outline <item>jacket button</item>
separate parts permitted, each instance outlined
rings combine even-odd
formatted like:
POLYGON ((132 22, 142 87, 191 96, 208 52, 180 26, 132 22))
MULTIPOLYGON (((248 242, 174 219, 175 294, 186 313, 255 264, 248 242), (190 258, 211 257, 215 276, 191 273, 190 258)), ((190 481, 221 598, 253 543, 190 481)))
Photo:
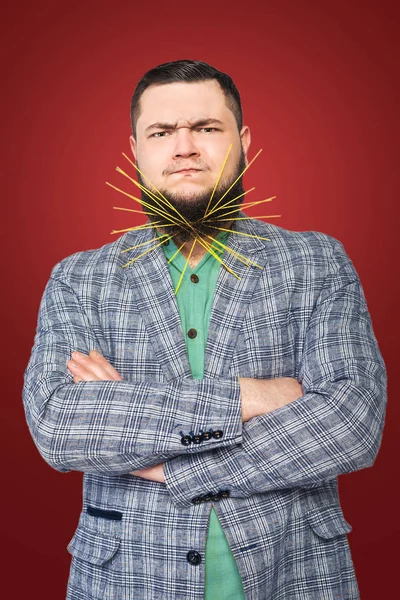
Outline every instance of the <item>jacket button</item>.
POLYGON ((192 437, 188 435, 186 435, 181 437, 181 441, 182 445, 187 446, 189 446, 192 442, 192 437))
POLYGON ((190 339, 194 339, 197 335, 197 333, 196 329, 192 328, 187 332, 187 334, 190 339))
POLYGON ((190 280, 194 283, 198 283, 199 279, 198 275, 197 274, 193 274, 190 276, 190 280))
POLYGON ((215 439, 219 439, 223 437, 223 431, 221 430, 217 430, 212 433, 212 437, 215 439))
POLYGON ((192 438, 192 443, 198 445, 196 444, 200 444, 203 441, 201 437, 201 435, 193 435, 192 438))
POLYGON ((195 566, 200 564, 201 562, 201 556, 197 551, 191 550, 187 553, 187 560, 190 564, 195 566))
POLYGON ((214 502, 218 502, 222 499, 220 495, 217 493, 218 494, 214 494, 211 496, 211 500, 214 502))
POLYGON ((204 502, 208 502, 212 500, 213 498, 213 494, 209 492, 209 493, 204 494, 202 497, 202 501, 204 502))
POLYGON ((196 497, 195 497, 191 500, 192 504, 197 505, 202 503, 203 501, 201 497, 202 496, 198 496, 196 497))
POLYGON ((207 441, 211 439, 212 435, 212 433, 208 431, 202 433, 201 436, 202 441, 207 441))
POLYGON ((223 490, 219 492, 218 495, 220 499, 224 499, 229 498, 230 494, 230 491, 228 490, 223 490))

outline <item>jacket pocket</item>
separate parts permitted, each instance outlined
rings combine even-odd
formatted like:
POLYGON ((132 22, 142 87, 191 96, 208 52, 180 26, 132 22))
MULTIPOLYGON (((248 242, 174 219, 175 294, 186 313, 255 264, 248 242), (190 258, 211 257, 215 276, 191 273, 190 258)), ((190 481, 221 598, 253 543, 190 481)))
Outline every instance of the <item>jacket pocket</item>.
MULTIPOLYGON (((350 524, 344 518, 340 504, 331 498, 326 499, 319 496, 311 501, 307 497, 307 504, 304 512, 296 509, 296 515, 287 531, 286 544, 282 548, 278 574, 277 589, 284 588, 283 598, 303 598, 309 600, 340 600, 349 599, 359 600, 357 584, 348 541, 346 534, 352 529, 350 524), (317 502, 322 502, 318 507, 317 502)), ((270 597, 274 598, 279 594, 275 591, 270 597)))
POLYGON ((86 511, 89 515, 106 519, 118 521, 122 520, 123 513, 119 511, 104 509, 97 508, 87 504, 87 509, 86 511))
POLYGON ((81 525, 79 525, 72 539, 67 547, 68 552, 75 557, 95 565, 103 565, 113 558, 119 547, 121 541, 120 537, 110 535, 106 535, 95 530, 91 530, 81 525))
POLYGON ((321 538, 328 539, 341 535, 349 533, 352 529, 352 527, 345 519, 340 505, 330 505, 328 506, 315 508, 308 511, 305 516, 309 524, 315 533, 321 538))

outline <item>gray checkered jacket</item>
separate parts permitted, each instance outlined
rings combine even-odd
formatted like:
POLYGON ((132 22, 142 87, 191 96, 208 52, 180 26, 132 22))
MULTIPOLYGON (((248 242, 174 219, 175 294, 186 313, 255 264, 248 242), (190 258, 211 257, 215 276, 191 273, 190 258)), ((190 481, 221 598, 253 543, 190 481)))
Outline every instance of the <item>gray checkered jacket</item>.
POLYGON ((232 233, 227 245, 259 264, 249 268, 226 250, 224 260, 240 279, 221 267, 217 283, 206 348, 204 380, 192 380, 179 314, 166 259, 160 246, 125 268, 121 266, 144 251, 146 245, 122 254, 122 250, 150 239, 155 234, 149 230, 130 232, 102 248, 73 254, 55 266, 42 298, 35 342, 25 374, 24 404, 28 426, 41 455, 53 467, 61 472, 84 471, 83 505, 77 528, 68 548, 72 556, 67 600, 202 600, 205 575, 204 552, 210 508, 214 505, 239 568, 248 600, 343 600, 360 598, 347 537, 352 527, 344 518, 339 500, 336 476, 372 466, 381 443, 386 402, 386 369, 373 330, 359 276, 340 242, 329 235, 314 231, 296 232, 256 220, 236 222, 235 230, 270 238, 270 242, 232 233), (242 424, 238 376, 257 378, 296 377, 302 384, 303 396, 290 404, 242 424), (101 352, 123 377, 123 381, 74 382, 65 365, 74 349, 87 353, 93 348, 101 352), (165 461, 166 484, 149 481, 128 474, 133 470, 165 461))

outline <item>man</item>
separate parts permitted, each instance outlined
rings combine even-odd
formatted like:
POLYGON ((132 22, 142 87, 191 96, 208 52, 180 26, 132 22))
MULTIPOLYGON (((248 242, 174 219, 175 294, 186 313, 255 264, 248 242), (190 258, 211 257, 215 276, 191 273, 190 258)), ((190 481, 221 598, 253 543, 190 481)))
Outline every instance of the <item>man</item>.
POLYGON ((360 597, 346 534, 352 529, 343 516, 338 495, 337 476, 373 465, 381 441, 386 401, 386 368, 375 337, 359 277, 340 242, 324 233, 291 231, 246 217, 238 208, 243 199, 241 175, 248 162, 250 131, 243 123, 239 93, 229 76, 200 61, 169 62, 147 72, 139 83, 132 98, 132 151, 136 160, 143 204, 153 226, 131 231, 100 249, 77 253, 56 264, 43 296, 34 348, 25 374, 24 401, 29 428, 44 459, 58 471, 84 471, 83 507, 77 529, 68 547, 72 559, 67 598, 71 600, 126 600, 157 599, 346 600, 360 597))

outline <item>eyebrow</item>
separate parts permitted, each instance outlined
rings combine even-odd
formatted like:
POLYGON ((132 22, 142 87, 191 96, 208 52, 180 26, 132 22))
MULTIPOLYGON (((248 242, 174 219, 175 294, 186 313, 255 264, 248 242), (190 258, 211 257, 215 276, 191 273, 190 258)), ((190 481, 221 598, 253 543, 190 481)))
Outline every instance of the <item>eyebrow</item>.
MULTIPOLYGON (((167 129, 169 130, 177 128, 177 123, 173 124, 162 122, 157 122, 145 128, 145 134, 154 129, 167 129)), ((223 122, 217 119, 213 118, 208 118, 206 119, 201 119, 194 122, 191 126, 192 128, 197 127, 204 126, 212 124, 216 124, 223 125, 223 122)))

